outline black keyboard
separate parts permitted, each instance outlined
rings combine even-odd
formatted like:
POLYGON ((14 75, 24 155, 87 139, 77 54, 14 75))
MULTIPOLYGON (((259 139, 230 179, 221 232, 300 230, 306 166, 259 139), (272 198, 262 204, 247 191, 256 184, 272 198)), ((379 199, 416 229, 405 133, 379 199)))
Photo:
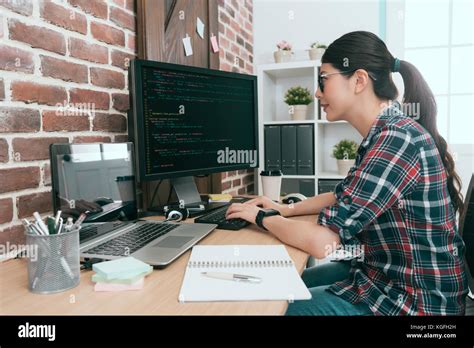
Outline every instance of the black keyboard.
MULTIPOLYGON (((231 219, 227 220, 225 216, 229 206, 227 205, 216 209, 199 217, 194 220, 195 223, 206 223, 217 224, 219 229, 232 230, 239 230, 251 224, 247 221, 239 218, 235 219, 231 219)), ((252 198, 241 198, 237 201, 232 201, 235 202, 242 203, 251 199, 252 198)))
POLYGON ((181 225, 177 224, 167 223, 144 223, 130 230, 125 233, 85 251, 86 254, 93 254, 117 256, 126 256, 130 255, 155 239, 164 235, 181 225))

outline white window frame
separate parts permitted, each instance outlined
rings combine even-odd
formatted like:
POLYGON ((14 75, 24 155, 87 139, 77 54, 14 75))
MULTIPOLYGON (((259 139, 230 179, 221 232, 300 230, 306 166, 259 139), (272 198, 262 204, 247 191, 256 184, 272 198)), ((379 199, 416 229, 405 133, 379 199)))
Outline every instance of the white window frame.
MULTIPOLYGON (((474 44, 452 44, 453 16, 453 0, 446 0, 449 4, 448 27, 448 43, 444 45, 422 46, 417 46, 405 47, 405 5, 406 1, 417 1, 415 0, 400 0, 396 1, 387 1, 387 16, 386 27, 387 36, 386 40, 387 46, 393 55, 403 59, 407 51, 411 51, 427 49, 448 49, 448 70, 447 93, 438 93, 434 94, 435 98, 442 97, 447 97, 447 133, 445 139, 449 145, 452 143, 451 128, 451 96, 473 96, 474 93, 455 93, 451 92, 451 71, 452 49, 460 47, 473 47, 474 44)), ((400 77, 395 79, 399 91, 403 90, 403 83, 400 77)), ((465 145, 474 145, 474 137, 472 142, 465 145)))

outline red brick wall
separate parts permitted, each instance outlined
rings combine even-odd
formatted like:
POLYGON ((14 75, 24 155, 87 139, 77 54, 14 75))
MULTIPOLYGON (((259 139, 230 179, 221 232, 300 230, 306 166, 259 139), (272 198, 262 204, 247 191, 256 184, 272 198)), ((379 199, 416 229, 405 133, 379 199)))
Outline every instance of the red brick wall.
MULTIPOLYGON (((218 11, 219 21, 220 70, 250 74, 254 74, 253 63, 253 2, 249 0, 219 0, 219 7, 218 11)), ((222 173, 222 182, 223 192, 235 195, 254 192, 254 169, 249 169, 222 173)))
MULTIPOLYGON (((135 54, 135 12, 133 0, 0 0, 0 243, 22 243, 24 233, 19 219, 31 216, 32 212, 37 211, 44 215, 52 211, 51 196, 51 181, 48 154, 49 144, 55 142, 116 142, 127 141, 126 112, 128 108, 128 92, 127 63, 135 54), (71 116, 69 110, 63 110, 57 105, 78 107, 71 116)), ((219 35, 221 70, 253 73, 252 0, 219 0, 219 35)), ((253 192, 253 171, 245 171, 222 173, 224 191, 236 194, 253 192)))
POLYGON ((35 211, 45 214, 52 210, 51 197, 51 184, 48 148, 51 142, 110 142, 126 140, 126 111, 128 107, 127 62, 135 56, 135 10, 133 0, 65 0, 61 1, 39 0, 0 0, 0 243, 19 243, 24 239, 19 219, 30 216, 35 211), (78 107, 76 112, 65 112, 58 105, 78 107))

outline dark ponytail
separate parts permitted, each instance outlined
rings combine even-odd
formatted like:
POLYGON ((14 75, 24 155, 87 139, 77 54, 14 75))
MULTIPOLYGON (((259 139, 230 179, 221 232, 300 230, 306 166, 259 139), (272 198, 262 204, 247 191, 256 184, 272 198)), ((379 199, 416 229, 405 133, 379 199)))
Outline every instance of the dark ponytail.
POLYGON ((383 100, 395 100, 398 96, 398 91, 392 79, 391 72, 397 71, 401 74, 404 84, 404 89, 403 103, 410 105, 419 105, 418 114, 409 116, 414 117, 431 135, 434 140, 447 173, 447 181, 448 189, 453 205, 455 213, 459 211, 460 215, 464 214, 463 198, 461 192, 461 180, 455 169, 455 165, 452 155, 448 152, 446 140, 439 134, 436 121, 437 117, 437 106, 433 93, 417 68, 409 62, 401 60, 397 61, 388 50, 384 42, 374 34, 366 31, 356 31, 344 35, 329 45, 322 58, 322 63, 328 63, 341 71, 353 71, 345 76, 351 76, 356 69, 363 69, 370 73, 373 77, 374 92, 377 97, 383 100))
POLYGON ((435 142, 447 172, 447 181, 449 193, 456 212, 458 209, 461 217, 465 209, 461 192, 460 194, 461 184, 461 180, 455 169, 454 159, 447 149, 447 143, 443 137, 438 132, 436 120, 437 116, 437 107, 434 95, 419 71, 414 65, 406 61, 400 61, 400 71, 405 87, 403 102, 408 104, 419 103, 419 113, 417 120, 431 135, 435 142))

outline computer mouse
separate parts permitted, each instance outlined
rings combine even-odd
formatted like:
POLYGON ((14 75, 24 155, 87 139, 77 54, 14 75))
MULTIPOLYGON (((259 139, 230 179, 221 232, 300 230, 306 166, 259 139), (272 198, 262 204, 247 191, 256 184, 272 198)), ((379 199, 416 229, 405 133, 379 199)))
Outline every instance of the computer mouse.
POLYGON ((100 197, 94 200, 96 201, 93 201, 101 206, 103 206, 107 204, 115 202, 113 200, 113 199, 105 197, 100 197))
POLYGON ((281 198, 282 203, 287 204, 296 203, 301 201, 307 199, 307 197, 299 193, 292 193, 285 196, 281 198))

